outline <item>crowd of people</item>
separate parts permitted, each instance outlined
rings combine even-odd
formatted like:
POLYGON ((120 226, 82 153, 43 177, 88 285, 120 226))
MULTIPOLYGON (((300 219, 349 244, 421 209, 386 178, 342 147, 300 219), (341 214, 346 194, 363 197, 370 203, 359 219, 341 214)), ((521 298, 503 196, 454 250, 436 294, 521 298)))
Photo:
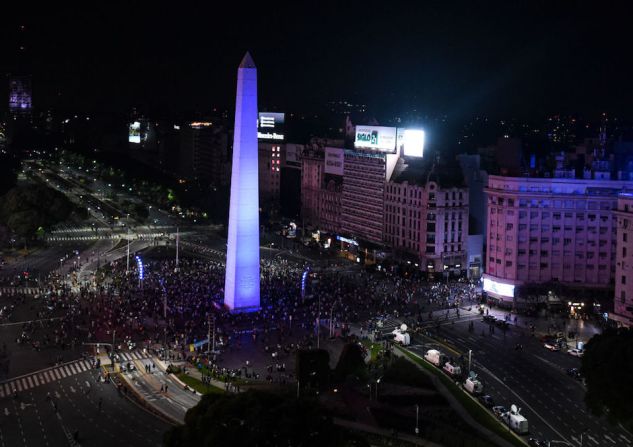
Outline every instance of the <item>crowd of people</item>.
MULTIPOLYGON (((381 272, 370 272, 360 269, 342 273, 337 269, 313 268, 278 257, 261 261, 261 309, 257 312, 231 314, 223 307, 224 263, 215 260, 192 258, 180 258, 177 267, 174 259, 144 259, 144 278, 140 280, 135 262, 130 264, 129 272, 124 258, 102 267, 104 280, 95 287, 81 287, 78 291, 61 281, 51 281, 43 297, 45 304, 41 317, 62 316, 43 325, 31 325, 25 329, 25 337, 37 349, 50 345, 65 349, 80 343, 112 344, 118 349, 140 346, 158 351, 168 360, 192 356, 190 345, 203 340, 212 332, 216 349, 224 351, 239 350, 243 343, 252 343, 270 358, 270 366, 256 374, 262 378, 279 377, 285 370, 285 360, 301 347, 311 347, 317 343, 316 338, 344 332, 349 324, 363 322, 376 316, 388 314, 403 318, 424 320, 429 309, 453 306, 476 299, 476 289, 469 282, 434 283, 381 272), (302 291, 302 276, 305 271, 309 272, 302 291)), ((204 363, 212 365, 210 374, 227 375, 209 357, 204 363)), ((207 347, 196 343, 197 353, 206 351, 207 347)), ((230 370, 227 374, 242 374, 230 370)))

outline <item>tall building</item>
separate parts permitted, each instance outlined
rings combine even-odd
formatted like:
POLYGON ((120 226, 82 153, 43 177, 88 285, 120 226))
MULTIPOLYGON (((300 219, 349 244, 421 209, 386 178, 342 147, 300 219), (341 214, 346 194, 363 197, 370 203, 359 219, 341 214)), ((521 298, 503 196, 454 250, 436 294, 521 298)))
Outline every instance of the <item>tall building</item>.
POLYGON ((390 178, 398 159, 398 154, 386 154, 382 152, 359 150, 345 150, 344 155, 343 180, 343 188, 341 204, 341 213, 342 233, 376 245, 383 245, 384 221, 384 196, 385 182, 390 178))
POLYGON ((633 182, 602 180, 559 178, 526 178, 489 176, 486 192, 488 205, 486 272, 484 276, 484 289, 490 297, 503 301, 518 304, 529 294, 527 286, 580 286, 594 288, 594 292, 601 290, 607 293, 612 286, 615 276, 616 242, 616 228, 617 220, 614 213, 617 207, 618 193, 633 189, 633 182))
POLYGON ((424 170, 405 169, 390 181, 386 182, 384 203, 385 215, 385 229, 384 233, 385 243, 393 249, 396 258, 413 260, 421 270, 433 275, 449 274, 460 275, 467 269, 468 217, 468 190, 460 181, 456 182, 442 181, 439 175, 434 175, 435 167, 430 167, 430 171, 424 170))
POLYGON ((633 326, 633 194, 626 194, 620 194, 617 203, 617 209, 614 213, 617 219, 617 233, 615 273, 615 282, 614 313, 608 317, 613 320, 624 326, 630 327, 633 326))
POLYGON ((224 186, 229 184, 229 169, 230 165, 228 141, 229 136, 226 129, 221 123, 209 120, 190 122, 181 126, 180 133, 180 147, 179 174, 184 177, 208 182, 216 186, 224 186))
POLYGON ((259 235, 258 156, 257 125, 257 69, 249 53, 246 53, 238 68, 231 185, 224 297, 224 304, 233 312, 245 312, 258 310, 260 306, 260 268, 259 235))
POLYGON ((342 148, 323 147, 317 144, 312 144, 305 148, 302 155, 301 184, 301 214, 304 225, 335 235, 340 233, 342 229, 341 220, 341 206, 343 183, 343 172, 344 152, 342 148))
POLYGON ((260 202, 269 206, 278 204, 280 199, 280 189, 282 164, 285 159, 285 144, 281 143, 272 143, 259 141, 259 186, 260 202))
POLYGON ((32 110, 32 99, 31 76, 25 75, 19 76, 13 75, 9 77, 9 112, 12 118, 27 118, 31 116, 32 110))

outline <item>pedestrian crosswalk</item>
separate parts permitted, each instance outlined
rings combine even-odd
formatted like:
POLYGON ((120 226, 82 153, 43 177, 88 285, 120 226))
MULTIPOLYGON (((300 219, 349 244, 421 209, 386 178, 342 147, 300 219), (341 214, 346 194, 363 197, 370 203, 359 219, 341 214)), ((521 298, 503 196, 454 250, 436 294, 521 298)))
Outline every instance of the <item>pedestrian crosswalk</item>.
MULTIPOLYGON (((88 360, 78 360, 51 368, 8 380, 4 382, 0 383, 0 398, 11 396, 15 392, 19 393, 24 391, 69 377, 94 369, 92 361, 88 360)), ((150 357, 141 351, 132 351, 130 352, 121 352, 117 354, 120 362, 131 362, 135 360, 142 360, 150 357)))
POLYGON ((26 295, 36 295, 42 293, 42 289, 34 287, 0 287, 0 296, 26 295))
POLYGON ((23 376, 15 378, 0 384, 0 398, 6 397, 11 395, 15 392, 22 392, 40 386, 85 372, 93 368, 89 360, 80 360, 23 376))
POLYGON ((140 351, 131 351, 129 352, 120 352, 117 354, 119 358, 120 359, 116 361, 126 362, 130 362, 136 360, 143 360, 148 358, 149 356, 140 351))

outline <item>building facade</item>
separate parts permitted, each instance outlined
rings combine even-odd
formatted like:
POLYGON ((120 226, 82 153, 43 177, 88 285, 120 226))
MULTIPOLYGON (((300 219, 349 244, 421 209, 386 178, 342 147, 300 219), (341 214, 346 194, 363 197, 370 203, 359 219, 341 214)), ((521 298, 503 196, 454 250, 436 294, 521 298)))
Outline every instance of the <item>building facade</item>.
POLYGON ((229 136, 224 126, 210 121, 195 121, 183 125, 180 131, 180 149, 179 172, 183 177, 212 183, 217 186, 225 186, 229 184, 230 174, 229 141, 229 136))
POLYGON ((413 256, 420 269, 431 274, 460 274, 466 269, 468 229, 468 189, 456 187, 443 188, 435 181, 428 181, 424 186, 407 182, 390 181, 386 182, 384 206, 385 224, 385 243, 392 248, 396 257, 413 256))
POLYGON ((263 204, 278 203, 280 195, 280 185, 281 171, 285 158, 285 145, 282 143, 272 143, 259 141, 258 145, 259 187, 260 200, 263 204))
POLYGON ((616 321, 620 324, 628 327, 633 326, 633 194, 621 194, 618 199, 616 215, 617 223, 617 232, 615 278, 614 315, 610 316, 612 320, 616 321))
POLYGON ((516 286, 543 284, 579 285, 607 289, 612 285, 615 277, 616 237, 617 220, 614 214, 619 193, 633 188, 633 182, 560 178, 527 178, 490 176, 486 192, 488 205, 487 216, 487 241, 486 272, 484 276, 484 289, 490 297, 508 302, 516 301, 519 296, 516 286))
POLYGON ((326 172, 325 159, 325 149, 313 146, 305 149, 302 156, 301 187, 301 213, 303 224, 327 233, 338 234, 342 231, 341 210, 343 183, 343 177, 335 174, 326 172))
POLYGON ((376 244, 382 244, 384 228, 384 190, 387 170, 386 169, 385 154, 346 150, 344 164, 343 189, 341 208, 341 230, 345 235, 361 239, 376 244))

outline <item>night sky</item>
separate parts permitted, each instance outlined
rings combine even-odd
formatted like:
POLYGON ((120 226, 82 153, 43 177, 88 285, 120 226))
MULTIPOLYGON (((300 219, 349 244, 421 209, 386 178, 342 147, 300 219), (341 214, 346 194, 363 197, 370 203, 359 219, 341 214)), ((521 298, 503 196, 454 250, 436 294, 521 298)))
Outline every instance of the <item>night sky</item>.
POLYGON ((378 118, 414 109, 433 115, 466 116, 478 115, 531 117, 559 112, 588 114, 606 111, 628 117, 633 103, 630 16, 624 7, 608 7, 605 2, 593 2, 594 8, 567 1, 498 2, 347 2, 345 7, 323 2, 260 2, 252 11, 216 7, 222 2, 210 2, 205 6, 181 2, 137 4, 99 2, 99 6, 61 6, 52 12, 33 9, 6 14, 0 37, 3 55, 0 72, 28 70, 33 74, 36 107, 93 111, 123 111, 134 105, 155 114, 233 107, 236 68, 245 50, 250 49, 259 70, 261 108, 309 112, 321 110, 327 101, 342 99, 365 103, 378 118), (16 55, 21 41, 25 46, 21 60, 16 55), (25 32, 19 33, 20 24, 27 26, 25 32))

